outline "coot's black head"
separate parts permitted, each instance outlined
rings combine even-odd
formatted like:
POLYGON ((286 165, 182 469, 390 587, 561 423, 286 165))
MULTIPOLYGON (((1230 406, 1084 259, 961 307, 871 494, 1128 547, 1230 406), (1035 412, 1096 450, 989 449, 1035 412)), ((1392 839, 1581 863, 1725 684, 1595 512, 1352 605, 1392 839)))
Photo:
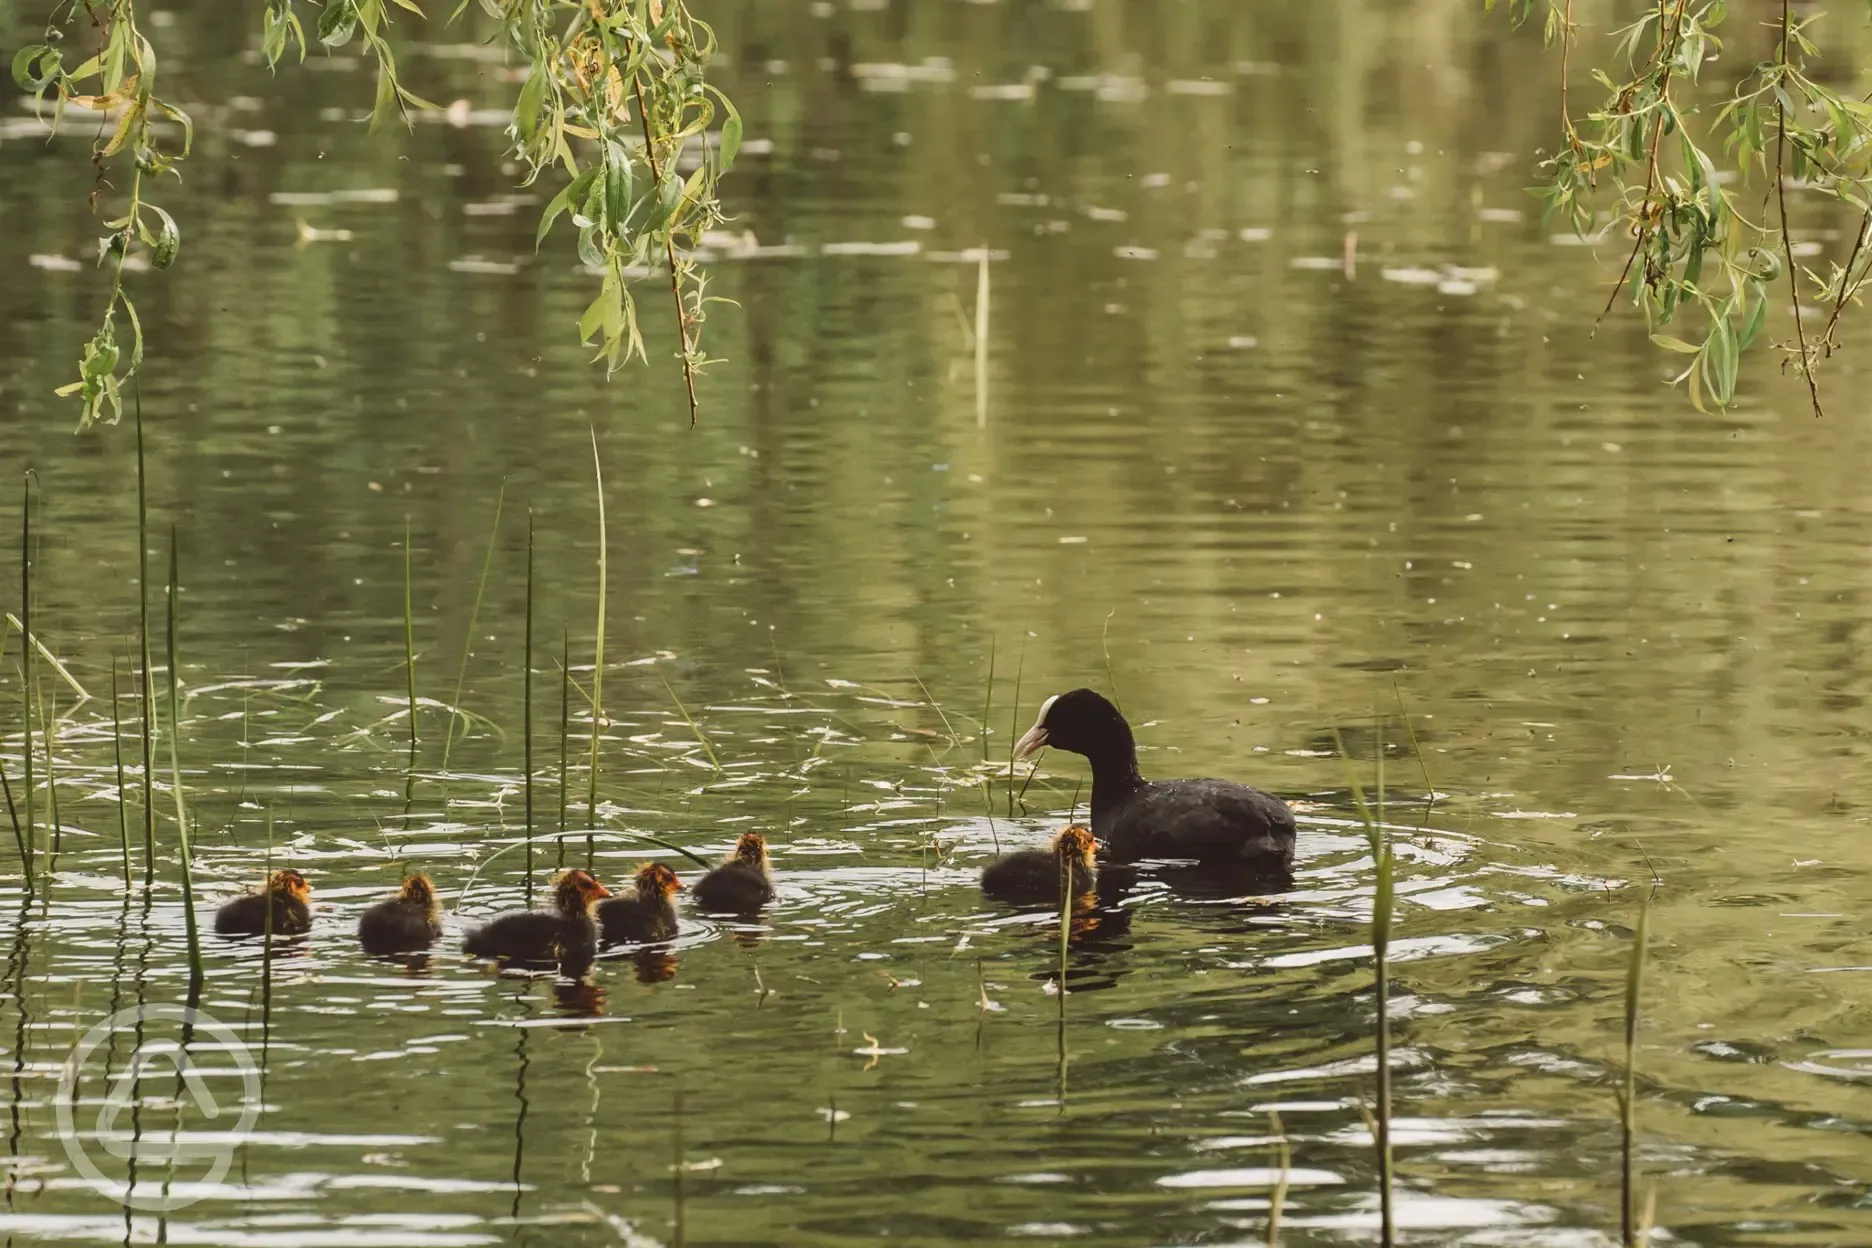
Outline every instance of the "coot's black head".
POLYGON ((1109 700, 1091 689, 1082 688, 1048 698, 1042 705, 1034 726, 1015 744, 1016 757, 1025 757, 1047 747, 1097 758, 1128 756, 1135 750, 1131 730, 1119 711, 1109 700))

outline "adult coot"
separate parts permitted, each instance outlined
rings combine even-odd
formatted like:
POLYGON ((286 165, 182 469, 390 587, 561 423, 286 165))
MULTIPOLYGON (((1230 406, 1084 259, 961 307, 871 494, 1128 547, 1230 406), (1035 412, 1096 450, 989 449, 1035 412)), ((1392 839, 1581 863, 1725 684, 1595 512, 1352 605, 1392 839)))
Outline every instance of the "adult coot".
POLYGON ((740 837, 732 855, 719 866, 708 872, 694 887, 693 893, 697 906, 704 911, 749 916, 775 897, 766 843, 761 833, 751 830, 740 837))
POLYGON ((309 930, 312 920, 310 897, 311 887, 305 877, 296 870, 286 869, 273 872, 261 890, 238 897, 220 907, 215 916, 215 930, 218 935, 233 937, 264 935, 270 929, 274 936, 300 935, 309 930))
POLYGON ((431 880, 418 873, 404 880, 396 896, 372 905, 360 917, 358 928, 359 943, 368 954, 381 955, 418 952, 426 949, 443 934, 442 909, 431 880))
POLYGON ((1110 860, 1127 863, 1147 858, 1185 858, 1257 871, 1284 872, 1291 868, 1296 824, 1291 810, 1278 797, 1239 783, 1217 779, 1146 782, 1139 773, 1132 730, 1114 705, 1095 691, 1083 688, 1050 697, 1043 703, 1034 726, 1016 743, 1015 755, 1023 758, 1046 746, 1087 756, 1092 770, 1091 826, 1110 860))

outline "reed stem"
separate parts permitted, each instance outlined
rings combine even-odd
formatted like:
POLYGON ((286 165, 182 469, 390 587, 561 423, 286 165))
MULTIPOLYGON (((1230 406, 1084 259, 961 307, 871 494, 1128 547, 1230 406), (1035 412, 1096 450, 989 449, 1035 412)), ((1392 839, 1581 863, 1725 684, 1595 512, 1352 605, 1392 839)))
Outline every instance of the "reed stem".
POLYGON ((559 729, 558 812, 557 867, 563 869, 565 865, 565 835, 568 819, 569 708, 570 683, 569 662, 569 631, 562 626, 561 683, 560 718, 559 729))
POLYGON ((417 759, 419 737, 417 719, 416 679, 414 661, 411 553, 411 523, 406 515, 403 606, 406 679, 406 690, 409 736, 408 784, 413 785, 417 759))
POLYGON ((112 713, 114 757, 120 829, 120 843, 126 896, 133 885, 129 840, 126 791, 122 747, 122 728, 120 708, 118 662, 117 657, 113 653, 111 676, 111 709, 112 713))
POLYGON ((153 766, 153 745, 155 730, 154 690, 148 600, 148 559, 147 479, 143 422, 141 417, 139 385, 134 391, 136 449, 139 618, 140 690, 141 715, 140 719, 142 800, 144 822, 145 890, 153 889, 156 861, 153 766))
POLYGON ((1636 1248, 1643 1241, 1636 1205, 1635 1165, 1636 1115, 1635 1111, 1637 1034, 1644 968, 1647 952, 1650 897, 1648 893, 1640 908, 1627 975, 1624 1005, 1624 1071, 1619 1097, 1621 1116, 1621 1243, 1624 1248, 1636 1248))
POLYGON ((190 845, 184 791, 179 762, 179 676, 177 637, 179 585, 179 553, 175 530, 171 525, 166 646, 168 671, 168 698, 171 727, 168 736, 173 795, 175 802, 188 952, 192 987, 197 991, 204 975, 204 968, 192 881, 192 853, 190 845))
POLYGON ((465 675, 475 635, 480 610, 497 543, 504 504, 505 480, 498 489, 494 517, 477 586, 477 590, 462 647, 455 690, 450 706, 450 715, 442 762, 442 771, 447 769, 457 722, 462 718, 461 707, 465 683, 465 675))
POLYGON ((22 849, 25 876, 30 881, 34 874, 33 848, 36 835, 34 757, 34 715, 33 696, 36 678, 32 640, 31 511, 33 475, 29 470, 23 477, 21 520, 21 582, 22 684, 21 688, 24 744, 23 759, 24 833, 22 849))
MULTIPOLYGON (((598 754, 602 718, 601 688, 604 665, 604 652, 606 621, 606 598, 608 582, 608 545, 602 473, 596 437, 594 428, 591 435, 598 516, 599 556, 599 575, 594 668, 592 683, 590 750, 588 764, 588 830, 597 826, 596 812, 599 769, 598 754)), ((596 848, 588 838, 588 868, 596 848)))
POLYGON ((57 720, 55 684, 49 715, 44 706, 40 707, 41 738, 44 751, 49 826, 47 833, 49 856, 47 860, 48 871, 56 870, 56 858, 62 849, 62 826, 56 786, 54 747, 57 720))
POLYGON ((533 686, 535 547, 535 525, 533 512, 529 506, 527 514, 527 540, 523 672, 523 761, 524 773, 526 853, 525 889, 526 903, 531 908, 534 888, 535 782, 533 752, 533 686))

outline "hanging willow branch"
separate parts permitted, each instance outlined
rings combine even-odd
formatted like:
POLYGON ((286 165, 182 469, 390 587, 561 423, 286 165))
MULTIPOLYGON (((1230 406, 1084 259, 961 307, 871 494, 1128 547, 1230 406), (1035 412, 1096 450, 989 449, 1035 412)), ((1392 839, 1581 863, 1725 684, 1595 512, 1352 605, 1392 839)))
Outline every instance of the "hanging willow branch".
MULTIPOLYGON (((1835 349, 1839 319, 1872 272, 1872 105, 1840 94, 1809 76, 1806 66, 1820 54, 1807 32, 1820 15, 1796 18, 1785 0, 1777 3, 1770 53, 1737 81, 1711 119, 1696 106, 1700 71, 1724 46, 1716 32, 1729 16, 1726 0, 1648 0, 1638 18, 1618 33, 1617 50, 1627 69, 1620 77, 1596 68, 1592 76, 1609 94, 1578 126, 1566 108, 1565 63, 1575 35, 1570 0, 1546 0, 1545 39, 1561 47, 1563 146, 1541 166, 1545 214, 1562 216, 1583 236, 1597 226, 1595 198, 1603 183, 1611 186, 1613 223, 1632 241, 1625 265, 1605 307, 1608 313, 1621 292, 1638 308, 1656 345, 1691 358, 1677 378, 1698 410, 1733 402, 1740 355, 1762 336, 1774 284, 1785 277, 1794 326, 1793 341, 1777 343, 1785 367, 1804 378, 1814 415, 1823 415, 1814 368, 1835 349), (1803 192, 1845 204, 1860 216, 1846 261, 1824 274, 1798 265, 1789 222, 1789 192, 1803 192), (1665 332, 1686 307, 1701 313, 1700 340, 1665 332), (1823 328, 1811 335, 1801 313, 1802 291, 1828 311, 1823 328), (1729 182, 1746 184, 1753 174, 1767 183, 1753 210, 1729 182)), ((1517 25, 1532 16, 1540 0, 1507 0, 1517 25)))
MULTIPOLYGON (((739 149, 743 122, 731 102, 703 78, 717 45, 712 29, 692 16, 683 0, 479 0, 528 69, 508 131, 531 184, 542 177, 565 180, 542 214, 536 245, 562 214, 576 227, 578 257, 602 282, 577 326, 611 374, 635 357, 648 362, 629 282, 658 256, 668 268, 691 424, 699 417, 694 377, 710 361, 699 342, 710 297, 691 255, 705 233, 724 219, 715 188, 739 149), (710 145, 707 133, 719 114, 720 143, 710 145)), ((12 62, 14 80, 52 110, 52 125, 76 107, 104 118, 91 152, 98 174, 93 204, 112 190, 111 171, 130 160, 129 199, 99 242, 99 263, 113 262, 113 284, 101 325, 81 355, 78 380, 58 390, 81 399, 80 428, 121 417, 120 391, 141 366, 144 345, 140 321, 123 281, 127 261, 140 245, 152 269, 168 269, 180 251, 180 231, 170 214, 145 198, 145 175, 170 174, 190 150, 193 128, 185 112, 155 95, 156 53, 137 25, 135 0, 65 0, 49 19, 43 41, 21 49, 12 62), (116 319, 121 310, 132 331, 127 361, 118 344, 116 319), (97 53, 68 66, 66 47, 93 41, 97 53)), ((316 10, 313 39, 330 50, 358 42, 377 67, 371 127, 434 106, 402 85, 391 38, 394 8, 423 19, 417 0, 325 0, 316 10)), ((311 42, 294 0, 266 0, 261 29, 262 52, 275 68, 294 49, 302 62, 311 42)), ((469 0, 461 0, 448 20, 459 19, 469 0)))

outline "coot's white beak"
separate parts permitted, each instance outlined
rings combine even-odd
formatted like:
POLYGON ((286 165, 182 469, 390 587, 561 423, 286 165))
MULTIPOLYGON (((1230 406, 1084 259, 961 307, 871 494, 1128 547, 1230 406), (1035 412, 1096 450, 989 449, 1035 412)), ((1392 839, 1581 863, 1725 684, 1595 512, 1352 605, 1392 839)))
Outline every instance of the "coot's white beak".
POLYGON ((1048 740, 1047 731, 1041 726, 1037 724, 1018 740, 1015 746, 1014 755, 1016 759, 1024 759, 1046 747, 1048 740))
POLYGON ((1048 713, 1057 697, 1056 694, 1043 702, 1035 723, 1016 743, 1014 753, 1015 759, 1025 759, 1048 745, 1048 734, 1044 726, 1048 713))

